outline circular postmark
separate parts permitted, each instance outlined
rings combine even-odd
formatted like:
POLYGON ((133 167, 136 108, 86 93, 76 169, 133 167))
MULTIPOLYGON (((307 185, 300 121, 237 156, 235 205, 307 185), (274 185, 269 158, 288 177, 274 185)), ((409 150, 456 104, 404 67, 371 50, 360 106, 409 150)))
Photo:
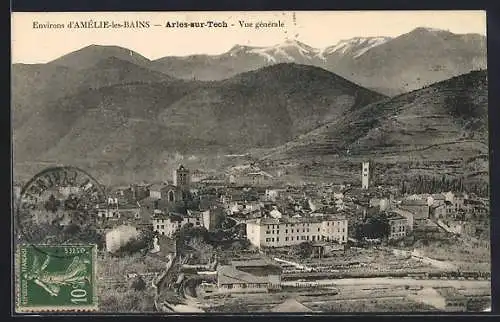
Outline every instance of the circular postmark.
MULTIPOLYGON (((104 187, 90 175, 77 167, 64 166, 49 168, 37 174, 22 188, 16 207, 16 237, 18 243, 27 243, 35 247, 39 245, 68 245, 99 244, 102 240, 99 221, 102 211, 106 211, 106 195, 104 187)), ((57 256, 67 256, 64 254, 50 254, 57 256)), ((43 251, 39 246, 38 250, 43 251)))

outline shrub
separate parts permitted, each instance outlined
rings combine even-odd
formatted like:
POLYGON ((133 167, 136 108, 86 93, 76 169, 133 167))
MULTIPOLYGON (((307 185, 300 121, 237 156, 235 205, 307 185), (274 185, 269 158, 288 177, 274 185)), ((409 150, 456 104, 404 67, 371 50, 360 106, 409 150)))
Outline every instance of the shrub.
POLYGON ((130 284, 130 288, 136 291, 142 291, 146 289, 146 283, 143 279, 142 277, 138 276, 132 280, 130 284))

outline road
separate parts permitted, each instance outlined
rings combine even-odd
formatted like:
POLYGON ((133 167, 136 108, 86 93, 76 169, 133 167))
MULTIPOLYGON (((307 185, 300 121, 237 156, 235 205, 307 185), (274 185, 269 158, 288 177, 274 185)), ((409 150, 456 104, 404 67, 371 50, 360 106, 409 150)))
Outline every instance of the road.
POLYGON ((163 279, 159 284, 159 295, 158 306, 161 311, 166 312, 193 313, 202 313, 204 311, 198 307, 196 301, 192 298, 189 297, 184 294, 185 281, 184 279, 178 287, 174 285, 180 273, 181 267, 183 264, 187 263, 187 258, 181 258, 176 256, 163 279), (181 304, 168 303, 166 299, 168 296, 176 298, 181 304))
MULTIPOLYGON (((332 285, 336 286, 351 285, 406 285, 414 286, 435 287, 442 287, 451 286, 457 288, 491 288, 491 281, 451 280, 438 280, 403 278, 383 278, 358 278, 332 279, 309 281, 307 282, 315 282, 319 285, 332 285)), ((282 282, 282 285, 289 286, 293 286, 298 282, 294 281, 282 282)))

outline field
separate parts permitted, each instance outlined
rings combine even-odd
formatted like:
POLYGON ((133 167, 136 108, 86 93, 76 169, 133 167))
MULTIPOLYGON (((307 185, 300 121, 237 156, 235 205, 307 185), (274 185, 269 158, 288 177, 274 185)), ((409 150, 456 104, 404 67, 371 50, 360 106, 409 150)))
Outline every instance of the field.
POLYGON ((98 297, 100 310, 106 312, 154 312, 154 300, 156 289, 152 287, 151 281, 155 274, 165 267, 165 263, 153 257, 147 256, 134 255, 123 257, 99 256, 97 264, 98 288, 98 297), (129 276, 134 273, 146 273, 145 277, 141 278, 144 282, 137 283, 138 278, 129 276))
POLYGON ((472 245, 459 240, 450 241, 435 242, 429 245, 416 245, 415 249, 425 256, 444 261, 449 261, 461 269, 464 270, 491 271, 491 253, 490 248, 484 247, 475 247, 472 245))
MULTIPOLYGON (((354 279, 348 279, 337 285, 334 281, 328 282, 330 286, 323 286, 315 288, 306 288, 284 287, 280 292, 274 293, 248 294, 233 294, 220 299, 206 299, 202 300, 206 306, 205 310, 209 312, 269 312, 272 308, 288 299, 293 299, 315 312, 432 312, 438 310, 432 306, 410 299, 422 286, 435 287, 442 285, 442 281, 420 281, 396 279, 372 279, 360 284, 354 279)), ((456 286, 459 292, 469 297, 472 309, 481 310, 491 302, 489 288, 486 282, 468 282, 450 281, 449 286, 456 286)))

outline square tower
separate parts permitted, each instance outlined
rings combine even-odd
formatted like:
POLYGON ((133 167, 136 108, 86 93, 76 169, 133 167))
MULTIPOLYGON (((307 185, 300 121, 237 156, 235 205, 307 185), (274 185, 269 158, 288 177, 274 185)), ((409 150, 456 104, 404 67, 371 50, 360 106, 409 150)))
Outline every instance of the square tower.
POLYGON ((174 185, 183 189, 185 189, 189 188, 190 182, 190 171, 182 165, 180 165, 178 169, 174 170, 174 173, 173 177, 174 185))
POLYGON ((369 187, 370 182, 371 174, 370 162, 366 161, 367 162, 362 162, 362 189, 368 189, 369 187))

